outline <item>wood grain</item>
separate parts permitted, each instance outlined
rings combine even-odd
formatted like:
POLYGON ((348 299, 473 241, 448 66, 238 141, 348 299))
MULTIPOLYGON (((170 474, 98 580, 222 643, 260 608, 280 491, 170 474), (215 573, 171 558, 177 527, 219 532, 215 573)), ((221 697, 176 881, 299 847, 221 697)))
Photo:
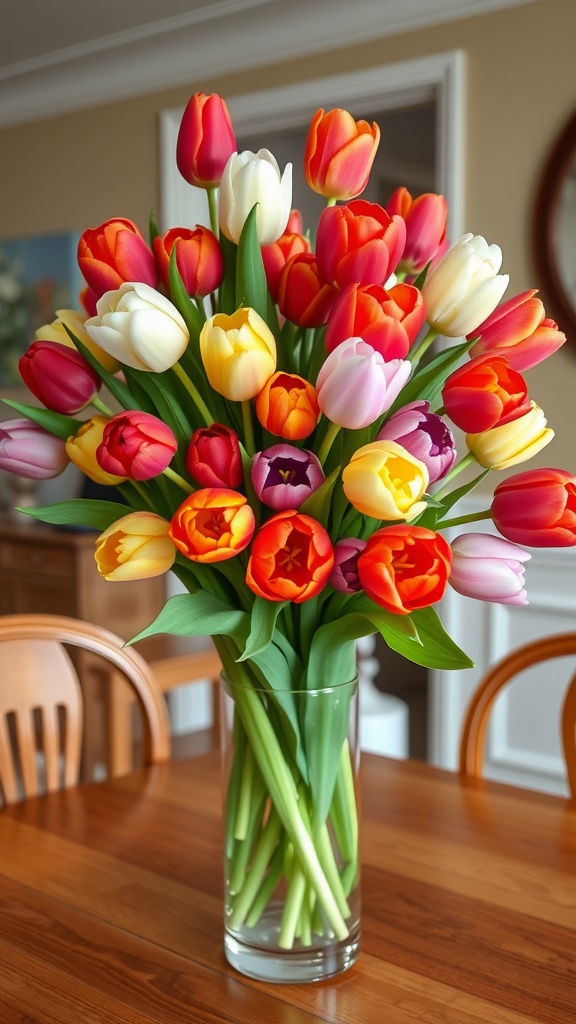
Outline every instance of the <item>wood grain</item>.
POLYGON ((365 756, 363 768, 363 934, 360 959, 350 972, 316 986, 271 986, 243 978, 226 965, 222 949, 219 764, 215 754, 153 767, 120 779, 34 799, 0 813, 0 1019, 3 1024, 218 1024, 313 1024, 416 1024, 574 1024, 576 1000, 576 802, 482 782, 466 783, 423 764, 365 756))

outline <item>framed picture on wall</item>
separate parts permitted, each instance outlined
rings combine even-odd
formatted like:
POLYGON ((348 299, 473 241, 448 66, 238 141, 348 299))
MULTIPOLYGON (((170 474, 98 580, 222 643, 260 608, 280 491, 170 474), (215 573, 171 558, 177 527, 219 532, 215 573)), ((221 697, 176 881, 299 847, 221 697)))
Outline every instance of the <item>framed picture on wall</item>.
POLYGON ((32 340, 38 328, 53 321, 59 309, 78 308, 78 296, 83 284, 76 257, 79 232, 64 232, 14 239, 0 239, 0 390, 21 387, 21 379, 18 372, 18 361, 32 340))

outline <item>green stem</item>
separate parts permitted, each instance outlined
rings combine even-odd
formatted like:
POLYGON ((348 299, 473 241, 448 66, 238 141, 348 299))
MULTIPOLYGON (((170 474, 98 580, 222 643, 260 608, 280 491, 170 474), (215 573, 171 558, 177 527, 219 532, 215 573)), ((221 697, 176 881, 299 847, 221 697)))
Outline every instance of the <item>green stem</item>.
POLYGON ((260 891, 266 871, 279 840, 282 826, 279 816, 275 813, 271 813, 260 839, 249 873, 240 892, 235 900, 229 926, 234 930, 241 926, 253 903, 260 891))
POLYGON ((170 479, 180 487, 186 494, 190 494, 194 492, 194 487, 189 484, 185 479, 169 467, 168 467, 163 471, 163 475, 170 479))
POLYGON ((97 394, 93 398, 91 403, 93 407, 108 417, 113 417, 115 414, 100 398, 97 394))
POLYGON ((448 484, 461 472, 475 461, 475 456, 469 451, 458 463, 454 465, 447 475, 443 478, 442 485, 433 495, 434 499, 441 501, 444 496, 449 493, 448 484))
POLYGON ((414 348, 408 353, 407 359, 413 364, 417 364, 436 338, 438 333, 433 328, 429 328, 423 340, 414 348))
POLYGON ((249 457, 255 454, 255 443, 251 407, 250 401, 246 400, 241 403, 242 407, 242 416, 244 432, 244 446, 249 457))
POLYGON ((300 863, 296 858, 289 877, 279 933, 278 944, 280 948, 289 949, 293 948, 297 927, 300 919, 306 887, 306 875, 300 863))
POLYGON ((194 384, 178 362, 173 365, 172 369, 187 391, 207 426, 211 426, 215 422, 215 418, 202 398, 194 384))
POLYGON ((206 188, 209 211, 210 222, 212 231, 218 239, 219 235, 218 208, 217 197, 217 186, 215 186, 206 188))
POLYGON ((466 524, 488 519, 492 519, 492 513, 491 508, 478 513, 472 513, 446 520, 439 521, 437 525, 438 528, 445 529, 466 524))
POLYGON ((323 466, 334 441, 341 428, 338 424, 331 422, 324 438, 319 448, 317 456, 322 466, 323 466))

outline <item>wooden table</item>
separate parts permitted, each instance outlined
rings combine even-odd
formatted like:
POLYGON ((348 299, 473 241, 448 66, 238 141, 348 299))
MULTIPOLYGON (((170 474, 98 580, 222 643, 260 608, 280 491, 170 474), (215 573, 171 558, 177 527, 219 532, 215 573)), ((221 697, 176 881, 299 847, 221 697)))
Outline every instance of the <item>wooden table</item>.
POLYGON ((576 1017, 576 802, 490 784, 462 784, 456 777, 415 762, 397 762, 366 755, 363 770, 363 943, 359 961, 350 971, 329 982, 305 986, 269 986, 243 978, 227 966, 222 953, 219 768, 216 756, 211 754, 40 799, 0 812, 0 1021, 4 1024, 281 1024, 530 1024, 574 1024, 576 1017))

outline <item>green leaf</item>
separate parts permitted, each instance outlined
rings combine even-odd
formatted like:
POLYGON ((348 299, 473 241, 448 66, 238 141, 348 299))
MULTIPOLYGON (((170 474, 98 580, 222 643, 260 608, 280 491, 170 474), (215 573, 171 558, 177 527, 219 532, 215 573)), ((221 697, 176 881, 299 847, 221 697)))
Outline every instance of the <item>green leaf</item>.
POLYGON ((192 338, 198 338, 204 322, 204 319, 196 305, 187 292, 178 269, 176 258, 177 242, 172 249, 170 256, 169 271, 170 298, 182 316, 192 338))
POLYGON ((124 409, 132 409, 136 407, 136 403, 134 398, 124 383, 111 374, 106 371, 94 353, 83 344, 65 324, 63 326, 77 349, 86 360, 96 371, 99 375, 103 383, 109 392, 124 409))
POLYGON ((333 471, 323 482, 302 504, 299 508, 299 511, 314 518, 326 528, 331 510, 331 497, 335 484, 338 479, 340 472, 339 468, 333 471))
POLYGON ((365 617, 361 614, 349 613, 333 621, 323 624, 316 630, 311 644, 307 669, 307 689, 318 689, 349 681, 355 676, 356 667, 355 640, 373 632, 365 617))
MULTIPOLYGON (((379 630, 388 646, 409 660, 426 668, 449 670, 455 670, 473 667, 473 663, 446 632, 436 611, 432 607, 410 612, 410 617, 417 632, 419 643, 415 644, 403 631, 399 623, 383 622, 379 630)), ((408 617, 393 616, 399 619, 408 617)))
POLYGON ((169 599, 154 621, 134 637, 130 643, 161 633, 183 636, 191 636, 226 635, 234 638, 238 637, 242 643, 247 631, 249 619, 246 613, 232 607, 214 595, 199 590, 192 594, 177 595, 169 599))
POLYGON ((473 344, 473 340, 469 340, 441 351, 422 367, 418 369, 401 391, 398 397, 387 414, 387 418, 395 411, 407 404, 418 399, 428 401, 432 407, 436 404, 447 376, 451 369, 457 365, 473 344))
POLYGON ((179 446, 187 448, 193 432, 193 428, 175 396, 170 384, 177 380, 172 374, 166 375, 131 369, 126 369, 125 374, 129 382, 135 381, 137 386, 147 395, 152 405, 153 414, 158 417, 172 429, 178 441, 179 446))
POLYGON ((225 272, 219 293, 219 308, 222 313, 230 314, 234 312, 236 308, 236 268, 238 253, 238 247, 221 233, 220 241, 220 245, 224 258, 225 268, 225 272))
POLYGON ((83 425, 83 421, 56 412, 8 399, 3 399, 4 403, 40 426, 47 431, 63 440, 75 435, 83 425))
POLYGON ((153 209, 150 210, 148 227, 149 231, 149 243, 151 248, 153 247, 153 243, 155 239, 160 234, 154 211, 153 209))
POLYGON ((41 507, 36 507, 23 509, 26 513, 42 521, 56 525, 72 525, 88 527, 97 530, 103 530, 130 512, 130 508, 123 504, 112 501, 88 499, 70 499, 65 501, 41 507))
POLYGON ((272 641, 278 616, 280 612, 287 602, 272 602, 257 596, 254 602, 251 618, 251 629, 242 654, 238 661, 248 660, 265 650, 272 641))
POLYGON ((352 686, 339 686, 322 693, 302 693, 301 698, 304 738, 310 785, 313 794, 314 814, 314 827, 322 824, 327 818, 334 792, 342 748, 347 735, 350 711, 350 703, 354 690, 352 686))
POLYGON ((236 307, 247 306, 252 308, 267 322, 269 310, 269 295, 260 246, 258 240, 256 224, 257 204, 255 204, 249 214, 243 227, 238 247, 236 270, 236 307))

